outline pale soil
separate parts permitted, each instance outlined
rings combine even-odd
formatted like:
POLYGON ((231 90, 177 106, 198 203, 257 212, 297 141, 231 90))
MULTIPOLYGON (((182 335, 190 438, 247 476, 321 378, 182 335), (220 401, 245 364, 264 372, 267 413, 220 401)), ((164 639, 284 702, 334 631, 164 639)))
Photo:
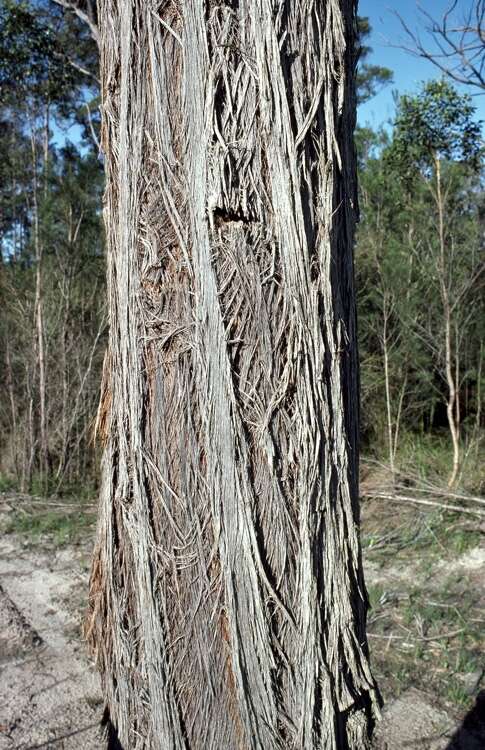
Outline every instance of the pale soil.
POLYGON ((0 543, 0 750, 33 750, 37 748, 98 750, 104 745, 99 733, 101 698, 98 676, 86 655, 80 632, 80 610, 86 594, 87 573, 83 566, 83 554, 72 549, 42 551, 39 547, 28 548, 19 536, 5 535, 0 543))
POLYGON ((411 687, 399 698, 389 703, 384 711, 382 720, 378 726, 375 739, 376 750, 485 750, 485 716, 480 709, 472 711, 464 726, 454 720, 449 714, 433 705, 429 696, 411 687))

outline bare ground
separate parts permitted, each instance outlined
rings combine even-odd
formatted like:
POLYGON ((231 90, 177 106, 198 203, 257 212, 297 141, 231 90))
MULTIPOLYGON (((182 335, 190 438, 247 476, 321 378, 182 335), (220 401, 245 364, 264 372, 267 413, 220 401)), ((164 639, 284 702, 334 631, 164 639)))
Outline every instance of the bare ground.
POLYGON ((33 750, 37 748, 98 750, 104 744, 99 731, 101 703, 99 679, 81 641, 80 620, 86 593, 87 572, 83 552, 73 548, 42 550, 38 545, 30 546, 17 535, 3 536, 0 545, 0 750, 33 750))
MULTIPOLYGON (((483 531, 472 521, 418 512, 413 508, 399 510, 377 503, 363 504, 363 535, 366 578, 373 607, 368 621, 373 664, 386 704, 376 737, 376 750, 485 750, 485 666, 484 655, 485 593, 485 548, 483 531)), ((13 525, 0 541, 0 750, 75 749, 100 750, 106 745, 100 731, 102 701, 98 677, 82 643, 81 624, 86 603, 90 532, 83 532, 76 545, 49 534, 28 535, 28 524, 22 522, 22 533, 13 525)), ((17 511, 18 499, 0 505, 0 526, 17 511)), ((22 500, 22 518, 42 512, 22 500)))

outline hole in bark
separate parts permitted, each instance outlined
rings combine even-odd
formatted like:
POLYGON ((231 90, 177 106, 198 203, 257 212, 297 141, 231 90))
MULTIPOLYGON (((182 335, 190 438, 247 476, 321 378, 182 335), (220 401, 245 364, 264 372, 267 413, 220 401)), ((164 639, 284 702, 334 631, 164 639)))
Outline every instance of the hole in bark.
POLYGON ((216 207, 213 212, 213 216, 214 226, 218 228, 231 223, 242 223, 247 224, 251 223, 251 220, 241 212, 228 210, 220 207, 216 207))

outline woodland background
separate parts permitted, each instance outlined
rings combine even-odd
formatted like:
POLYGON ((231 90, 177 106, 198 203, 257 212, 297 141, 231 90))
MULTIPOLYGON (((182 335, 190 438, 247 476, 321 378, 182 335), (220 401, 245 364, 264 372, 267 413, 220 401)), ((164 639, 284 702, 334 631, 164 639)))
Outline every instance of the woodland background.
MULTIPOLYGON (((94 434, 107 329, 102 211, 103 159, 101 151, 97 46, 93 27, 55 2, 0 0, 0 291, 2 307, 0 322, 0 474, 2 487, 43 495, 94 495, 97 486, 99 456, 94 434)), ((407 93, 395 93, 394 120, 377 130, 361 126, 355 131, 360 177, 360 223, 355 251, 361 356, 361 429, 364 466, 383 467, 395 483, 424 480, 451 490, 459 486, 474 495, 483 490, 484 398, 483 343, 485 312, 483 291, 485 210, 481 128, 471 96, 445 78, 436 78, 407 93)), ((361 48, 358 81, 358 103, 369 101, 382 86, 392 86, 393 71, 370 63, 369 20, 360 18, 361 48)), ((93 5, 86 3, 86 21, 95 16, 93 5)))
MULTIPOLYGON (((482 125, 475 110, 485 89, 485 34, 464 35, 471 64, 452 68, 461 83, 429 65, 435 76, 406 91, 395 91, 392 120, 374 128, 360 123, 355 135, 358 162, 360 217, 355 254, 361 369, 362 541, 366 581, 371 605, 368 628, 374 672, 387 705, 388 747, 408 747, 433 725, 443 747, 484 689, 485 526, 484 287, 485 196, 482 125)), ((70 0, 0 0, 0 532, 0 604, 6 596, 19 609, 18 632, 24 633, 26 619, 40 632, 56 638, 65 658, 37 670, 37 662, 25 657, 36 649, 31 644, 10 653, 11 659, 25 659, 24 690, 14 679, 0 703, 11 705, 11 716, 0 717, 0 740, 31 745, 76 734, 87 748, 99 748, 99 739, 89 734, 98 723, 102 697, 94 690, 80 635, 85 611, 101 452, 96 440, 97 411, 108 330, 103 223, 103 156, 100 147, 100 102, 95 1, 78 0, 75 14, 70 0), (29 700, 45 689, 52 703, 49 716, 29 700), (71 677, 74 662, 84 673, 71 677)), ((394 90, 393 74, 368 47, 372 32, 368 18, 360 18, 359 104, 363 113, 379 92, 394 90)), ((469 0, 468 5, 485 19, 484 0, 469 0)), ((480 708, 478 721, 482 740, 485 732, 480 708)))

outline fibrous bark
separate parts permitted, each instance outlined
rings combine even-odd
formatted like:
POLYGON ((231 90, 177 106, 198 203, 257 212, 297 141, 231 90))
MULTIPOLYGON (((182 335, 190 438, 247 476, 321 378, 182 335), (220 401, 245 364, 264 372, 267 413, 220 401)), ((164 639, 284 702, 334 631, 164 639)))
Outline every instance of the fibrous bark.
POLYGON ((99 7, 104 126, 103 139, 107 167, 106 214, 111 335, 97 425, 105 443, 99 529, 91 582, 92 609, 87 631, 98 656, 108 711, 123 746, 132 750, 319 748, 339 750, 366 747, 378 700, 369 666, 365 633, 366 600, 358 539, 357 365, 352 258, 355 211, 355 162, 352 142, 355 3, 351 0, 272 2, 268 0, 153 2, 149 0, 101 0, 99 7))

